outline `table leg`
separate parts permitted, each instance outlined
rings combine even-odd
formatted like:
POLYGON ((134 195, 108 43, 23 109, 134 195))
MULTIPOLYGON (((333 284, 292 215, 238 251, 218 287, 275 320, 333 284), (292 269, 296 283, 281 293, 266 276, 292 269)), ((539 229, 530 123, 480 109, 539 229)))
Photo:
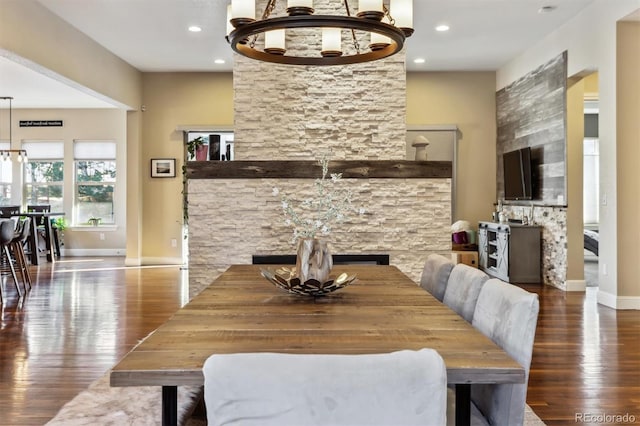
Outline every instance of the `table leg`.
POLYGON ((36 218, 32 217, 30 223, 30 228, 29 243, 31 254, 30 253, 31 261, 31 265, 39 265, 38 252, 38 240, 36 218))
POLYGON ((162 426, 177 426, 177 386, 162 386, 162 426))
POLYGON ((52 233, 53 235, 52 228, 50 218, 49 216, 44 216, 45 238, 46 245, 47 259, 50 263, 55 261, 54 256, 54 251, 52 241, 52 233))
POLYGON ((456 384, 456 388, 455 390, 456 394, 455 415, 455 424, 458 426, 466 426, 470 425, 470 403, 471 405, 470 396, 470 384, 456 384))

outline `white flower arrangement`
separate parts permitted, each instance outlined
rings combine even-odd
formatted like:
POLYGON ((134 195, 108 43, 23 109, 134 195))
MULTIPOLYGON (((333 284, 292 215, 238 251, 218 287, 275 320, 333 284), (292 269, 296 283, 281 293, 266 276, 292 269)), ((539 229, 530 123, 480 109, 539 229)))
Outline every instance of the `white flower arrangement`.
MULTIPOLYGON (((342 177, 342 173, 335 173, 329 174, 328 167, 329 160, 326 154, 318 162, 322 168, 322 177, 315 180, 316 197, 306 198, 301 202, 299 212, 294 208, 289 197, 281 195, 282 207, 286 225, 293 228, 292 242, 296 242, 299 238, 315 238, 320 235, 327 236, 331 231, 332 225, 346 220, 349 213, 365 214, 365 208, 355 209, 352 205, 352 192, 346 188, 338 188, 342 177)), ((280 190, 274 186, 273 191, 274 196, 280 195, 280 190)))

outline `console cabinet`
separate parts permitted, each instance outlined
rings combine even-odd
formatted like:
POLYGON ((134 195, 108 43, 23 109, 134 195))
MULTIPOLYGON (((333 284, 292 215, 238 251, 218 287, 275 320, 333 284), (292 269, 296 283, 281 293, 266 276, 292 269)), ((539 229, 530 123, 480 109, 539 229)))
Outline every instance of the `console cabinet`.
POLYGON ((541 227, 511 223, 507 224, 491 222, 480 222, 478 235, 479 267, 488 274, 504 281, 515 283, 541 283, 541 227))

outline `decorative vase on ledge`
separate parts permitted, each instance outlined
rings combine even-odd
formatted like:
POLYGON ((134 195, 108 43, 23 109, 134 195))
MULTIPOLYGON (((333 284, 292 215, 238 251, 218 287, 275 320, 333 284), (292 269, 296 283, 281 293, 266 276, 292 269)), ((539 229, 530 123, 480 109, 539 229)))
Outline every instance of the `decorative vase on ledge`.
POLYGON ((297 254, 296 265, 296 269, 298 277, 303 283, 311 279, 324 283, 328 280, 333 264, 332 256, 328 248, 328 244, 325 240, 313 238, 299 239, 297 254))

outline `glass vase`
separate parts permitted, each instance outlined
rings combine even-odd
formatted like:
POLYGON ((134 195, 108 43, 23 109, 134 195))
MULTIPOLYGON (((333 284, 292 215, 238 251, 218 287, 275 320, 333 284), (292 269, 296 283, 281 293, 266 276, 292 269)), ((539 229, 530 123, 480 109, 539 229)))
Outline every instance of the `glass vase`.
POLYGON ((327 241, 321 239, 311 238, 299 239, 297 254, 296 265, 297 274, 302 283, 312 279, 316 280, 322 283, 328 281, 329 275, 333 265, 332 256, 329 249, 327 241))

